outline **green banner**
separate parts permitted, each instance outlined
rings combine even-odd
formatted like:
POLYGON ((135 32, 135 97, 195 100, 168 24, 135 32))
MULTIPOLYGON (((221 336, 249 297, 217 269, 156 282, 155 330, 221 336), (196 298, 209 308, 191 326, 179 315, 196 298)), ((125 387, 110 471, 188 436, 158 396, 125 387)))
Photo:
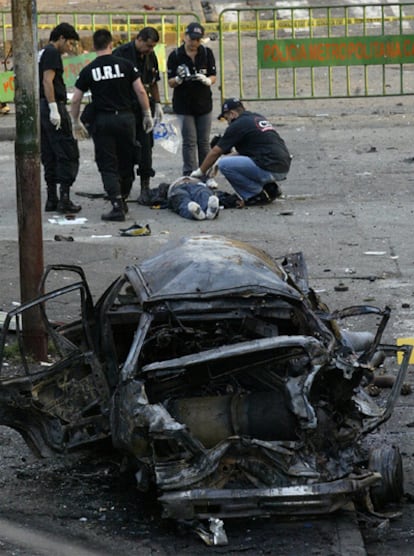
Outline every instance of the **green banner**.
POLYGON ((401 64, 414 62, 414 35, 395 35, 391 36, 316 38, 309 39, 263 40, 258 40, 258 67, 262 69, 269 68, 277 68, 333 66, 368 65, 401 64))
MULTIPOLYGON (((69 57, 63 56, 64 76, 65 83, 67 87, 73 87, 80 70, 86 65, 96 58, 96 52, 91 52, 76 56, 69 57)), ((0 72, 0 102, 14 102, 14 71, 0 72)), ((166 61, 166 51, 165 44, 157 44, 155 50, 158 59, 160 71, 165 71, 166 61)))
POLYGON ((0 72, 0 102, 12 102, 14 99, 14 74, 12 71, 0 72))
MULTIPOLYGON (((64 79, 67 87, 73 87, 74 84, 79 73, 82 68, 93 60, 96 56, 95 52, 93 52, 71 57, 63 57, 64 75, 64 79)), ((14 98, 14 73, 11 71, 0 73, 0 101, 5 102, 13 102, 14 98)))

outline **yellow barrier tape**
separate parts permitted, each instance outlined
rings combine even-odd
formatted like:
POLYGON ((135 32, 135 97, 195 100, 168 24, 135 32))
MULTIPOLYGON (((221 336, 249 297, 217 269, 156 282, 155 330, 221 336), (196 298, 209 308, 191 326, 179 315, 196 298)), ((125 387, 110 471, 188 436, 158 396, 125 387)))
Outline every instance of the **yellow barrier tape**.
MULTIPOLYGON (((291 20, 287 19, 281 20, 270 20, 260 21, 257 26, 253 21, 232 22, 222 23, 221 28, 223 32, 242 31, 271 30, 298 28, 329 27, 343 27, 353 25, 392 23, 399 22, 410 21, 414 20, 414 15, 412 16, 405 16, 401 19, 397 16, 389 16, 382 18, 371 17, 369 18, 344 18, 340 17, 324 18, 307 18, 291 20)), ((84 31, 93 31, 96 27, 103 28, 110 28, 119 32, 124 32, 129 30, 136 31, 142 29, 142 23, 114 23, 96 23, 92 24, 78 23, 76 25, 77 30, 84 31)), ((160 30, 174 33, 177 29, 176 24, 152 23, 150 25, 160 30)), ((204 23, 206 33, 219 33, 219 22, 215 23, 204 23)), ((38 23, 38 29, 45 30, 50 30, 55 27, 55 23, 38 23)), ((180 32, 184 32, 186 24, 181 24, 180 32)), ((12 24, 7 24, 3 27, 7 29, 12 29, 12 24)))

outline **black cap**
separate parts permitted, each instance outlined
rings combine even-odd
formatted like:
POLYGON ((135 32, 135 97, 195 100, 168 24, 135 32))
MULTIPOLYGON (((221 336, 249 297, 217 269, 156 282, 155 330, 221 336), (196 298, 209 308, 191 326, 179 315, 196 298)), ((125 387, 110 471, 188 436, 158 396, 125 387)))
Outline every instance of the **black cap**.
POLYGON ((223 118, 225 113, 231 110, 239 107, 243 107, 243 105, 240 99, 236 98, 232 97, 234 98, 229 98, 224 100, 222 107, 221 113, 218 117, 218 119, 222 119, 223 118))
POLYGON ((184 33, 189 35, 191 39, 201 39, 204 35, 204 29, 202 25, 201 25, 197 22, 191 22, 187 27, 184 33))

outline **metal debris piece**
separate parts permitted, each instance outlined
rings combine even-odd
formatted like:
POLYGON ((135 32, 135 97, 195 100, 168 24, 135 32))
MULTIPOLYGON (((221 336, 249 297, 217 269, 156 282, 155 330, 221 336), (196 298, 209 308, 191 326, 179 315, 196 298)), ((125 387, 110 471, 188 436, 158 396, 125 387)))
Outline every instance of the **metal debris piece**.
POLYGON ((204 526, 199 522, 194 525, 194 530, 200 537, 204 541, 206 545, 211 546, 223 546, 228 544, 228 539, 226 533, 224 529, 224 524, 222 520, 217 518, 209 518, 208 523, 209 521, 208 528, 204 526))
POLYGON ((343 282, 339 282, 334 288, 335 291, 339 292, 343 292, 348 291, 349 288, 343 282))
POLYGON ((75 239, 71 236, 65 236, 56 234, 54 237, 55 242, 56 241, 60 241, 73 242, 74 240, 75 239))

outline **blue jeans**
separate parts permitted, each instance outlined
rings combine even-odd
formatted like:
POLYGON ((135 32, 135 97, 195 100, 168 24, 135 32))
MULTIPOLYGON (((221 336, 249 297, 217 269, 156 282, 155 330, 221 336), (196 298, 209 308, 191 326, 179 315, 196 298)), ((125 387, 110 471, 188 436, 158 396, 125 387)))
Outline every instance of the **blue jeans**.
POLYGON ((176 114, 181 126, 182 140, 183 175, 189 175, 200 166, 210 149, 210 135, 212 120, 212 112, 197 116, 192 115, 176 114))
POLYGON ((208 201, 210 196, 214 195, 210 189, 204 185, 199 183, 183 183, 185 184, 175 186, 173 190, 169 195, 168 202, 169 208, 184 218, 193 219, 193 216, 187 207, 189 202, 193 201, 199 204, 202 210, 206 213, 208 206, 208 201))
POLYGON ((274 182, 286 179, 287 173, 273 173, 263 169, 256 165, 250 157, 238 155, 228 155, 221 158, 218 163, 218 168, 225 177, 236 192, 243 200, 247 200, 261 192, 265 183, 274 182))

